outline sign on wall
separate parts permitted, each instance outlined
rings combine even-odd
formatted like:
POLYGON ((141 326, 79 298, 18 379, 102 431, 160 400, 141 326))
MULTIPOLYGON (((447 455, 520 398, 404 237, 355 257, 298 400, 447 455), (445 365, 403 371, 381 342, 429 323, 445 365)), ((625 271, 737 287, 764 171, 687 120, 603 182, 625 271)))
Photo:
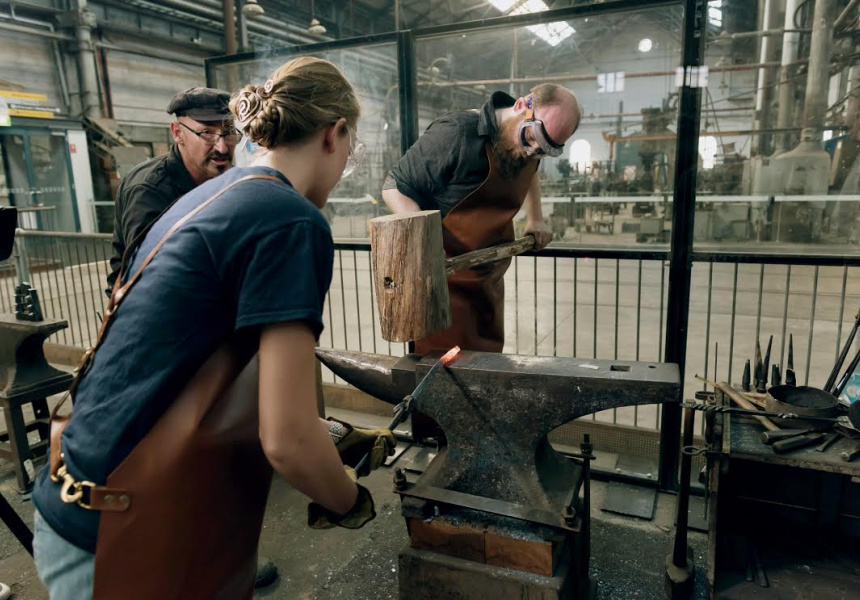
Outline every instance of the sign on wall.
POLYGON ((7 126, 11 124, 11 117, 23 117, 47 119, 53 119, 60 111, 59 107, 54 107, 47 104, 48 100, 46 94, 38 94, 5 90, 0 90, 0 126, 7 126), (4 104, 8 113, 4 122, 4 104))

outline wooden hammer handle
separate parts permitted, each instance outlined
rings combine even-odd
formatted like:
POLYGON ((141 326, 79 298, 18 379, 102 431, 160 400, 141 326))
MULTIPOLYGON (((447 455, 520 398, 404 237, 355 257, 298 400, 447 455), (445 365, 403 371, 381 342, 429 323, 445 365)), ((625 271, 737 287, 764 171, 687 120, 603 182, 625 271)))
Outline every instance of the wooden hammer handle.
MULTIPOLYGON (((727 396, 736 404, 742 408, 749 410, 760 410, 740 394, 731 386, 727 382, 719 383, 714 386, 727 396)), ((769 419, 762 416, 753 416, 769 431, 776 431, 781 429, 769 419)))
POLYGON ((531 235, 527 235, 514 241, 466 253, 446 260, 446 270, 448 277, 455 272, 476 266, 500 261, 533 249, 535 245, 535 238, 531 235))

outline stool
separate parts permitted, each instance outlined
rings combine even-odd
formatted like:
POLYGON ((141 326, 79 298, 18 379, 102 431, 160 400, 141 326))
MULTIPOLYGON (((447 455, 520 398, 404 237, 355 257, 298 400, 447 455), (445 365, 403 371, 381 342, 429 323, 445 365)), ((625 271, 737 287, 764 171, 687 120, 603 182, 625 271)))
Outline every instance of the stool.
POLYGON ((15 469, 19 492, 26 493, 32 489, 33 483, 25 466, 27 460, 34 461, 47 454, 50 442, 50 414, 47 403, 47 397, 67 390, 72 380, 72 375, 51 367, 44 357, 43 343, 47 337, 69 326, 67 321, 47 320, 35 322, 17 320, 12 314, 0 314, 0 403, 6 423, 6 432, 0 435, 0 457, 11 459, 15 469), (35 419, 29 422, 24 420, 23 407, 32 403, 35 419), (28 432, 38 431, 39 441, 31 445, 28 438, 28 432))

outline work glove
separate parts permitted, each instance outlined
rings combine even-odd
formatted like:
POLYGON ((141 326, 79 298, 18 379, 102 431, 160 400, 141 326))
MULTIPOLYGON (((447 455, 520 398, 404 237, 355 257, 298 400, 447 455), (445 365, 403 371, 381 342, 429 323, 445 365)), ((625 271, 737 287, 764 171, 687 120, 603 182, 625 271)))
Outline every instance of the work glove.
MULTIPOLYGON (((311 502, 308 507, 308 524, 310 528, 319 530, 333 528, 337 526, 349 529, 359 529, 376 517, 374 501, 368 489, 358 483, 358 495, 354 506, 345 515, 339 515, 317 503, 311 502)), ((352 481, 357 481, 357 475, 351 467, 346 466, 345 470, 352 481)))
POLYGON ((391 430, 383 428, 373 429, 366 429, 354 427, 344 422, 329 417, 333 425, 332 431, 338 429, 337 424, 342 425, 342 435, 332 435, 343 464, 355 468, 364 456, 370 451, 370 456, 357 475, 361 477, 365 476, 382 465, 387 457, 393 454, 397 443, 396 439, 391 430))

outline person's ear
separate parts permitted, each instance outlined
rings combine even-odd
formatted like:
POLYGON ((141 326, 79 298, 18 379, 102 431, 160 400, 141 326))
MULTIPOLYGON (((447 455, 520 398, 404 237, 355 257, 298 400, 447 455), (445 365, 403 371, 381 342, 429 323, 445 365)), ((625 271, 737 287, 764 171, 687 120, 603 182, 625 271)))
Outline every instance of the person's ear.
POLYGON ((182 129, 178 122, 170 122, 170 130, 174 140, 176 144, 183 145, 184 142, 182 135, 182 129))
POLYGON ((335 153, 337 146, 337 139, 343 135, 347 125, 346 119, 342 118, 337 121, 326 128, 323 139, 324 147, 324 151, 328 153, 335 153))
POLYGON ((525 110, 527 107, 527 101, 524 97, 519 97, 515 102, 513 107, 515 111, 519 112, 525 110))

